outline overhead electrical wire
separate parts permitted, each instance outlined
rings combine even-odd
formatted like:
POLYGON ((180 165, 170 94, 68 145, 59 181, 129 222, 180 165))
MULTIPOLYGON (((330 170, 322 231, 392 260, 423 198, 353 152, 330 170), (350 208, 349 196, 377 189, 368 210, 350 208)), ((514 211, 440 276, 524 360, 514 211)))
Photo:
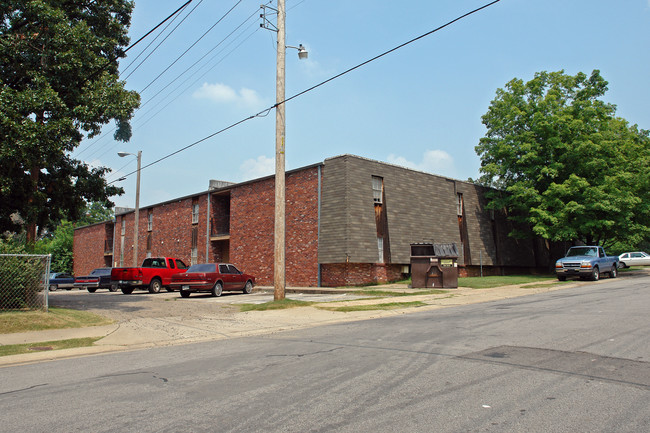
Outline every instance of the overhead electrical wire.
MULTIPOLYGON (((142 126, 147 123, 159 113, 192 87, 194 85, 203 77, 208 73, 213 70, 231 54, 237 50, 240 46, 256 33, 259 29, 259 26, 257 28, 221 58, 215 64, 211 66, 169 101, 165 104, 163 108, 155 113, 155 114, 139 125, 142 126)), ((167 99, 209 64, 213 60, 241 36, 240 33, 231 43, 227 45, 208 61, 207 65, 200 68, 188 77, 171 91, 160 101, 143 114, 142 116, 145 116, 154 110, 167 99)))
POLYGON ((202 35, 179 56, 166 68, 144 88, 138 93, 141 93, 145 91, 163 75, 201 40, 236 8, 243 0, 238 0, 236 4, 229 10, 213 25, 202 35))
MULTIPOLYGON (((140 109, 147 105, 181 77, 191 70, 198 64, 202 61, 211 53, 220 46, 227 40, 248 21, 257 14, 257 10, 247 18, 231 32, 220 41, 195 62, 178 75, 165 86, 161 89, 155 94, 147 100, 144 104, 140 106, 140 109)), ((222 50, 217 53, 216 55, 209 59, 208 63, 212 61, 219 54, 224 51, 222 50)), ((175 90, 189 80, 196 72, 174 89, 175 90)), ((239 36, 234 39, 236 40, 239 36)))
MULTIPOLYGON (((260 29, 257 29, 253 32, 243 40, 229 52, 216 64, 201 75, 186 87, 172 99, 165 104, 160 110, 156 111, 153 115, 138 125, 143 126, 153 119, 161 112, 164 110, 179 97, 193 86, 204 76, 211 71, 230 55, 234 52, 260 29)), ((151 108, 152 110, 159 105, 158 104, 151 108)))
MULTIPOLYGON (((244 0, 239 0, 214 24, 193 43, 175 60, 162 72, 143 89, 139 93, 143 92, 157 80, 212 30, 240 4, 244 0)), ((179 12, 194 0, 190 0, 182 6, 142 37, 138 41, 128 48, 125 52, 149 35, 171 17, 177 15, 156 37, 156 40, 166 30, 177 17, 179 12)), ((136 71, 149 56, 185 21, 204 1, 200 0, 171 31, 137 67, 136 71)), ((110 134, 118 128, 115 127, 103 134, 79 152, 75 157, 78 157, 82 154, 95 146, 110 135, 110 134)), ((144 104, 139 107, 136 112, 141 109, 162 92, 162 90, 157 93, 144 104)), ((253 16, 257 13, 257 10, 250 16, 232 32, 228 36, 232 34, 253 16)), ((118 144, 115 143, 97 157, 98 158, 106 154, 118 144)), ((200 59, 202 59, 217 47, 215 46, 200 59)), ((89 156, 95 155, 100 148, 89 156)), ((181 75, 187 72, 191 67, 185 70, 181 75)), ((136 70, 134 70, 125 78, 127 78, 136 70)), ((144 53, 151 43, 143 50, 144 53)), ((173 82, 180 77, 180 76, 171 81, 173 82)), ((141 52, 138 57, 143 54, 141 52)), ((169 86, 168 84, 165 88, 169 86)))
MULTIPOLYGON (((177 91, 198 73, 208 65, 238 39, 243 35, 245 30, 235 37, 232 41, 225 45, 223 49, 218 52, 207 61, 206 65, 202 66, 170 91, 163 99, 146 111, 136 119, 134 125, 136 124, 141 127, 150 121, 166 108, 204 76, 222 62, 253 35, 260 27, 256 27, 254 31, 244 38, 243 40, 211 66, 197 78, 169 101, 159 110, 155 112, 152 116, 143 121, 139 120, 145 116, 155 110, 156 108, 177 91)), ((252 18, 256 15, 258 10, 256 10, 231 32, 205 54, 197 61, 180 74, 143 104, 135 111, 140 111, 172 84, 207 57, 213 51, 221 45, 233 35, 238 30, 252 18)), ((112 150, 118 143, 115 143, 96 157, 99 158, 112 150)), ((251 28, 252 24, 246 28, 251 28)))
MULTIPOLYGON (((165 32, 174 22, 180 15, 176 15, 173 20, 168 23, 149 43, 119 74, 122 75, 127 72, 130 67, 143 55, 144 55, 154 42, 161 36, 165 33, 165 32)), ((141 65, 161 46, 162 42, 159 44, 138 64, 134 70, 129 73, 126 77, 123 77, 124 80, 128 79, 134 72, 138 70, 141 65)), ((169 33, 171 34, 178 26, 169 33)))
MULTIPOLYGON (((439 31, 467 17, 485 9, 501 1, 495 0, 460 16, 434 29, 397 46, 329 78, 288 98, 276 103, 268 108, 238 121, 224 128, 194 142, 141 167, 140 171, 157 164, 173 156, 197 145, 213 137, 229 130, 254 118, 266 116, 272 110, 278 106, 286 103, 318 88, 328 83, 362 67, 404 47, 439 31)), ((127 177, 137 173, 137 169, 123 176, 127 177)), ((108 183, 111 184, 117 182, 115 181, 108 183)))
MULTIPOLYGON (((174 21, 179 13, 181 11, 194 0, 189 0, 181 6, 141 37, 135 42, 125 49, 124 53, 128 52, 131 49, 137 45, 157 29, 171 18, 174 17, 174 21)), ((75 157, 78 158, 82 153, 86 151, 97 143, 111 132, 117 128, 113 128, 112 130, 105 133, 88 146, 79 152, 75 157)), ((188 15, 192 13, 196 8, 195 6, 188 15)), ((149 45, 142 51, 145 52, 149 45)), ((110 62, 101 69, 102 71, 110 62)), ((162 33, 168 26, 160 32, 162 33)))
MULTIPOLYGON (((123 79, 128 79, 151 55, 172 35, 189 16, 202 4, 203 0, 200 0, 188 13, 165 37, 147 56, 136 68, 135 70, 130 73, 123 79)), ((161 75, 165 72, 166 71, 162 71, 161 75)), ((147 87, 153 83, 152 81, 147 87)), ((145 87, 141 92, 147 88, 145 87)), ((154 81, 155 81, 158 77, 154 81)))

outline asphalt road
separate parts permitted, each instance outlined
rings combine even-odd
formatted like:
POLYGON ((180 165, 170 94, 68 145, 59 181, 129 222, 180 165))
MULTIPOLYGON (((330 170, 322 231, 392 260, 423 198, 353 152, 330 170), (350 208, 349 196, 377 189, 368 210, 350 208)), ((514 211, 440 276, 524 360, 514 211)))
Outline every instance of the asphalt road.
POLYGON ((80 431, 177 432, 258 431, 287 432, 644 432, 650 429, 650 276, 621 278, 548 293, 499 301, 253 337, 94 356, 0 369, 0 432, 80 431))

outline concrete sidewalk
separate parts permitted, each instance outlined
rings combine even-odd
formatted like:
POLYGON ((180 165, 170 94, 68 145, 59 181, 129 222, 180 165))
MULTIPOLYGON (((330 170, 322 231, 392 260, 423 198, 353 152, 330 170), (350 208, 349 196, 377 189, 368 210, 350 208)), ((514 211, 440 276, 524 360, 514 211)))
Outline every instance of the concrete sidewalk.
MULTIPOLYGON (((358 321, 449 307, 479 303, 547 292, 587 284, 595 284, 577 281, 560 284, 552 284, 541 287, 521 286, 509 286, 486 289, 473 289, 467 288, 447 289, 445 293, 374 299, 361 299, 357 296, 348 300, 340 295, 355 289, 291 288, 286 291, 286 298, 307 300, 310 296, 321 299, 324 294, 335 295, 337 302, 320 302, 311 306, 283 310, 240 312, 227 317, 219 317, 208 315, 192 317, 145 317, 133 318, 109 325, 93 327, 28 332, 12 334, 0 334, 0 345, 21 344, 35 344, 57 340, 91 337, 101 338, 92 347, 48 351, 42 346, 32 353, 0 357, 0 367, 5 366, 115 351, 138 349, 254 335, 260 335, 349 321, 358 321), (414 301, 421 301, 425 306, 390 310, 379 310, 344 312, 333 311, 321 308, 414 301)), ((421 290, 408 289, 405 285, 378 286, 376 290, 410 292, 416 292, 421 290)), ((272 288, 257 288, 270 290, 272 301, 272 288)))

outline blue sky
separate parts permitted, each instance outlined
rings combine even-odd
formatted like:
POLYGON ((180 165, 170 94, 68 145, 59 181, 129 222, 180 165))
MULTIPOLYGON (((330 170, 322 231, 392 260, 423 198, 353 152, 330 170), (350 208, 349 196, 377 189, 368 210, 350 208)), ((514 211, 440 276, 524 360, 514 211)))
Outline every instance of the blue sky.
MULTIPOLYGON (((480 161, 473 149, 485 132, 481 120, 497 90, 513 78, 532 79, 535 72, 564 70, 570 74, 598 69, 610 85, 604 99, 618 106, 617 115, 650 130, 650 0, 502 0, 492 6, 295 99, 286 105, 286 170, 321 162, 329 157, 349 153, 463 180, 479 176, 480 161)), ((147 52, 134 60, 153 37, 138 44, 120 64, 128 89, 141 91, 143 105, 132 120, 133 136, 129 144, 112 141, 112 124, 104 127, 105 137, 85 141, 72 155, 89 163, 113 168, 109 182, 136 170, 135 157, 119 158, 117 151, 141 152, 144 166, 275 104, 275 33, 260 27, 260 0, 193 0, 168 30, 153 43, 147 52), (176 63, 169 66, 235 5, 234 9, 176 63), (181 25, 136 69, 139 64, 187 14, 181 25)), ((490 1, 462 0, 412 0, 407 2, 352 0, 287 0, 286 45, 306 45, 310 59, 298 60, 296 49, 286 50, 286 94, 288 98, 360 63, 434 29, 490 1)), ((250 120, 145 169, 141 173, 141 207, 207 190, 209 179, 239 182, 274 173, 275 135, 275 112, 250 120)), ((130 32, 133 42, 183 4, 185 0, 137 0, 130 32)), ((125 188, 125 195, 112 198, 118 207, 135 206, 135 174, 118 183, 125 188)))

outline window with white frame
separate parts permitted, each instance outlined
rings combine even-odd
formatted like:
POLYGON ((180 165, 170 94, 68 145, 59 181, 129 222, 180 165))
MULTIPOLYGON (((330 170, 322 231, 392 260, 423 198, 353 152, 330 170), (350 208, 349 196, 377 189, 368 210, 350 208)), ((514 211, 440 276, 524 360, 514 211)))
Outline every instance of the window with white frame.
POLYGON ((153 227, 153 215, 152 211, 149 211, 148 214, 148 231, 152 231, 153 227))
POLYGON ((383 203, 382 202, 383 192, 383 178, 376 176, 372 176, 373 199, 374 203, 379 204, 383 203))
POLYGON ((378 263, 384 263, 384 241, 383 237, 377 237, 378 255, 379 260, 378 263))
POLYGON ((457 196, 457 214, 458 216, 462 216, 463 214, 463 195, 462 193, 458 193, 457 196))

